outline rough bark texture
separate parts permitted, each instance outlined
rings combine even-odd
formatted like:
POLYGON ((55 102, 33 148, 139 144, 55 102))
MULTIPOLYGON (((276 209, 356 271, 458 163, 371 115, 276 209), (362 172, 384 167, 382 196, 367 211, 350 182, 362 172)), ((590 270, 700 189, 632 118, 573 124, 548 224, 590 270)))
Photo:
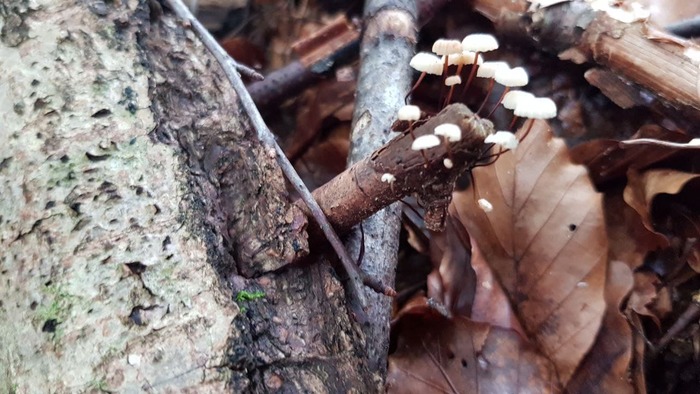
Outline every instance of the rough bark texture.
MULTIPOLYGON (((435 127, 444 123, 452 123, 460 126, 462 130, 462 140, 450 144, 450 153, 442 146, 424 151, 425 159, 422 154, 411 149, 412 139, 408 131, 398 136, 327 183, 315 190, 313 194, 334 228, 339 232, 344 233, 382 208, 408 195, 415 194, 423 201, 449 199, 456 179, 470 169, 484 152, 484 138, 494 132, 491 121, 475 118, 473 113, 463 104, 452 104, 414 129, 415 136, 432 134, 435 127), (384 174, 394 175, 395 181, 390 183, 381 180, 384 174), (444 160, 451 157, 454 166, 449 169, 445 167, 444 160)), ((444 221, 432 222, 427 221, 425 226, 432 230, 441 232, 444 228, 444 221)), ((426 209, 435 211, 447 209, 446 203, 438 206, 427 206, 426 209)), ((306 212, 308 210, 301 201, 297 201, 296 205, 306 212)), ((398 126, 408 127, 407 122, 397 122, 398 126)), ((319 231, 312 225, 310 229, 311 234, 319 231)))
MULTIPOLYGON (((391 126, 409 88, 412 74, 408 62, 413 54, 416 40, 416 6, 413 0, 368 0, 365 4, 365 24, 360 53, 361 63, 354 114, 349 163, 354 163, 369 155, 391 138, 391 126)), ((364 255, 361 267, 365 272, 388 285, 393 286, 397 259, 400 224, 400 205, 394 204, 362 222, 364 233, 364 255)), ((371 289, 367 289, 369 323, 364 329, 368 342, 370 366, 385 375, 389 341, 389 324, 392 301, 386 296, 374 293, 371 289)), ((359 230, 355 232, 346 245, 353 256, 359 255, 362 241, 359 230)))
POLYGON ((624 23, 613 19, 604 12, 597 12, 591 9, 588 3, 581 1, 565 2, 541 9, 529 9, 530 3, 525 0, 473 0, 475 9, 493 21, 502 34, 526 40, 537 46, 557 54, 560 58, 578 63, 591 62, 604 66, 641 89, 645 104, 672 114, 679 114, 697 122, 700 118, 700 66, 688 54, 688 50, 700 50, 697 44, 681 40, 672 41, 659 36, 643 21, 624 23))
POLYGON ((305 251, 304 215, 288 202, 281 173, 273 159, 258 144, 239 111, 236 98, 213 60, 190 31, 154 2, 139 1, 82 3, 47 1, 0 4, 0 87, 0 195, 0 391, 60 393, 107 390, 119 392, 257 392, 278 389, 289 391, 342 392, 355 388, 364 392, 377 389, 378 377, 366 366, 363 340, 346 315, 343 290, 327 265, 294 268, 286 265, 305 251), (237 304, 234 300, 241 290, 265 292, 263 297, 237 304))

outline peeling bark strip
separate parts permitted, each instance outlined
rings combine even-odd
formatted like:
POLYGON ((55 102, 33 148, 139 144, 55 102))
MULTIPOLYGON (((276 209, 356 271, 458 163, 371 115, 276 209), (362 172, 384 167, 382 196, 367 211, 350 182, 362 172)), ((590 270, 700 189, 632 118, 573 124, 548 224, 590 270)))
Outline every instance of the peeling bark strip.
MULTIPOLYGON (((578 63, 594 62, 607 67, 619 75, 649 91, 664 104, 696 120, 700 119, 700 94, 698 87, 700 80, 700 66, 685 54, 688 48, 700 49, 696 44, 682 40, 672 41, 652 38, 652 28, 644 22, 624 23, 611 18, 604 12, 595 12, 587 3, 580 1, 565 2, 533 11, 527 11, 529 4, 526 0, 474 0, 473 7, 494 22, 502 33, 522 38, 531 36, 531 42, 535 45, 558 54, 560 58, 578 63)), ((646 104, 653 105, 653 101, 646 104)))
MULTIPOLYGON (((444 146, 438 147, 424 151, 429 163, 425 168, 425 161, 419 152, 411 150, 412 139, 408 133, 404 133, 380 148, 368 157, 358 162, 323 186, 315 190, 313 194, 336 229, 340 232, 346 232, 354 226, 384 207, 408 195, 417 194, 423 203, 435 198, 437 204, 426 209, 441 210, 447 207, 454 182, 459 176, 471 168, 483 153, 485 137, 493 132, 493 128, 489 120, 474 118, 472 113, 465 105, 457 103, 447 107, 441 112, 414 130, 416 136, 432 134, 435 127, 444 123, 453 123, 459 125, 462 130, 462 140, 451 144, 451 152, 454 164, 453 169, 447 169, 442 162, 448 156, 444 146), (382 175, 387 173, 393 175, 396 179, 394 183, 381 182, 382 175)), ((426 223, 432 230, 441 231, 440 222, 426 223)), ((297 202, 298 206, 304 210, 303 203, 297 202)))
MULTIPOLYGON (((349 164, 362 160, 391 138, 391 125, 409 89, 412 75, 409 65, 416 41, 416 0, 366 0, 364 12, 364 30, 360 48, 360 67, 351 138, 351 147, 348 160, 349 164)), ((393 287, 398 250, 400 226, 400 207, 395 205, 385 209, 363 223, 364 245, 358 231, 347 242, 348 248, 356 257, 364 247, 362 268, 369 276, 393 287)), ((369 322, 362 327, 368 342, 366 347, 371 368, 379 371, 383 377, 386 370, 389 340, 389 325, 391 309, 391 301, 388 297, 365 290, 368 301, 367 314, 369 322)), ((350 205, 346 209, 358 209, 358 205, 350 205)))

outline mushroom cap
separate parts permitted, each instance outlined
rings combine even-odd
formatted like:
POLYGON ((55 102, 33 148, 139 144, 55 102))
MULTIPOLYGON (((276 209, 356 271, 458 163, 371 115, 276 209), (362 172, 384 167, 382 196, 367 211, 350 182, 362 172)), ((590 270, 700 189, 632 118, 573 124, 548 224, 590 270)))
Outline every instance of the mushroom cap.
POLYGON ((536 119, 550 119, 556 117, 557 111, 557 107, 553 100, 546 98, 535 98, 528 100, 522 100, 515 106, 514 115, 521 117, 536 119))
POLYGON ((448 55, 457 54, 462 52, 462 46, 460 40, 443 39, 439 39, 434 42, 432 49, 433 52, 438 55, 448 55))
POLYGON ((447 158, 446 157, 443 161, 443 165, 448 169, 452 169, 454 165, 453 161, 451 159, 447 158))
POLYGON ((409 64, 413 68, 420 72, 424 72, 429 74, 438 75, 442 75, 443 69, 443 63, 441 59, 437 56, 431 53, 425 52, 420 52, 414 55, 409 64))
POLYGON ((485 212, 491 212, 493 209, 493 205, 487 200, 483 198, 482 198, 478 200, 478 204, 481 209, 485 212))
POLYGON ((470 34, 465 37, 462 42, 462 47, 464 51, 485 52, 494 50, 499 47, 498 43, 496 39, 493 35, 487 34, 470 34))
POLYGON ((450 142, 455 142, 461 140, 461 129, 456 124, 448 123, 437 125, 434 130, 434 135, 442 136, 446 138, 450 142))
POLYGON ((519 142, 516 136, 512 133, 508 131, 497 131, 497 132, 486 137, 484 141, 486 143, 493 143, 501 146, 505 149, 513 150, 517 147, 519 142))
POLYGON ((497 70, 494 76, 495 81, 503 86, 512 87, 518 87, 527 85, 529 80, 528 75, 524 68, 520 67, 516 67, 508 70, 502 69, 497 70))
POLYGON ((519 90, 513 90, 508 92, 507 92, 503 99, 502 103, 504 107, 511 110, 515 109, 519 102, 527 100, 535 99, 535 96, 531 93, 519 90))
POLYGON ((501 70, 505 71, 510 70, 509 66, 506 62, 498 61, 487 61, 480 65, 475 76, 483 78, 494 78, 497 72, 501 70))
POLYGON ((407 121, 416 121, 420 119, 421 115, 421 111, 419 107, 414 105, 403 105, 398 111, 398 117, 397 115, 398 120, 407 121))
POLYGON ((414 140, 412 144, 411 149, 415 151, 427 149, 435 147, 440 145, 440 140, 437 136, 432 134, 429 134, 418 137, 414 140))
MULTIPOLYGON (((448 55, 448 65, 469 65, 473 64, 477 53, 470 51, 462 51, 458 53, 448 55)), ((477 64, 483 64, 483 59, 480 54, 477 61, 477 64)))
POLYGON ((460 76, 458 75, 452 75, 454 76, 450 76, 445 79, 445 85, 447 86, 451 86, 461 84, 462 81, 460 76))
POLYGON ((381 177, 381 181, 387 183, 391 183, 395 182, 396 179, 394 175, 389 173, 384 173, 381 177))

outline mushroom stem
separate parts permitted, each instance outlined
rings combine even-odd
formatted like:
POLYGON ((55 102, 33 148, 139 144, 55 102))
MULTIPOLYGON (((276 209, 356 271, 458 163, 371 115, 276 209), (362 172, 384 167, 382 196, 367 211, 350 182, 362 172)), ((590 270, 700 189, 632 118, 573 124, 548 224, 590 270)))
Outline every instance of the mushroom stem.
POLYGON ((406 95, 404 99, 404 101, 407 105, 408 102, 408 99, 411 95, 417 88, 425 77, 427 73, 426 72, 422 72, 418 79, 411 89, 406 95))
MULTIPOLYGON (((482 103, 479 108, 476 112, 477 115, 479 115, 487 102, 493 90, 493 88, 495 84, 495 79, 491 78, 489 84, 486 95, 485 96, 482 103)), ((503 95, 501 98, 502 99, 503 95)), ((490 113, 489 116, 491 115, 490 113)))
POLYGON ((489 113, 486 118, 490 118, 502 102, 505 96, 509 91, 510 90, 510 86, 505 86, 505 88, 503 92, 498 101, 494 107, 489 113))
POLYGON ((514 132, 514 130, 513 129, 516 123, 519 118, 517 115, 513 115, 513 117, 508 129, 509 131, 514 132))
POLYGON ((449 55, 445 55, 444 58, 444 62, 442 76, 442 81, 440 89, 440 94, 438 102, 438 108, 442 102, 443 93, 445 88, 445 82, 447 78, 449 55))
POLYGON ((461 93, 461 95, 463 98, 469 88, 471 83, 473 80, 475 76, 479 66, 478 65, 478 61, 480 53, 480 52, 476 51, 475 54, 474 59, 470 73, 466 83, 461 93))
POLYGON ((411 134, 412 140, 413 142, 416 138, 413 130, 413 126, 414 122, 412 121, 410 122, 409 123, 409 131, 408 129, 410 136, 411 134))
POLYGON ((531 130, 535 121, 535 119, 533 118, 531 118, 528 126, 524 134, 520 140, 521 141, 523 141, 527 136, 531 130))
POLYGON ((445 107, 450 104, 454 90, 455 85, 451 85, 449 90, 445 101, 443 107, 445 107))

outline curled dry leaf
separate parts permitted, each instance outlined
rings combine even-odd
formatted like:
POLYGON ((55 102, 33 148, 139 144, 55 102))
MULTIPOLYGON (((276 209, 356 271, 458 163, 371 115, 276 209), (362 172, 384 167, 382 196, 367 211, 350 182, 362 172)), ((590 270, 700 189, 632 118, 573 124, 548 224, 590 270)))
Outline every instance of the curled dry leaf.
POLYGON ((552 137, 551 131, 545 122, 536 121, 529 135, 516 151, 503 154, 493 165, 473 170, 478 198, 486 198, 494 205, 493 212, 486 213, 479 209, 470 189, 454 195, 454 204, 460 219, 500 281, 509 297, 525 330, 536 339, 543 351, 555 364, 563 385, 567 382, 595 340, 605 310, 604 289, 608 248, 600 194, 595 191, 583 166, 572 164, 563 141, 552 137))
POLYGON ((641 217, 645 227, 654 232, 667 232, 690 237, 698 237, 698 215, 697 194, 694 193, 700 185, 700 174, 696 174, 667 169, 655 169, 641 173, 635 170, 628 170, 628 182, 623 194, 625 200, 641 217), (655 209, 655 199, 662 195, 678 195, 675 201, 664 201, 668 204, 661 204, 655 209), (690 187, 691 181, 693 188, 684 196, 680 194, 683 189, 690 187), (690 231, 683 231, 689 227, 690 231))
POLYGON ((412 303, 411 312, 402 314, 392 330, 396 340, 396 351, 390 355, 387 381, 389 393, 506 393, 516 391, 522 393, 550 393, 559 391, 555 371, 551 363, 514 331, 473 322, 465 318, 448 319, 433 310, 423 300, 423 307, 412 303))

